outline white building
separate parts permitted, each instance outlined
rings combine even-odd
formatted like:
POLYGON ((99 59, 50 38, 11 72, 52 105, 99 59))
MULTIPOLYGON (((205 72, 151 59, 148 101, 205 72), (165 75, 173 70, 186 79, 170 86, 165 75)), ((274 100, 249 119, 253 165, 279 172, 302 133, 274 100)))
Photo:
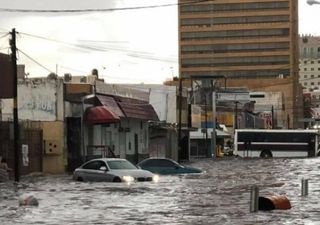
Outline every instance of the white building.
MULTIPOLYGON (((312 36, 300 36, 299 41, 300 56, 299 63, 299 81, 303 88, 303 93, 308 94, 311 98, 311 104, 314 108, 314 111, 319 111, 320 105, 320 36, 312 36)), ((315 114, 314 117, 319 118, 319 115, 315 114)))

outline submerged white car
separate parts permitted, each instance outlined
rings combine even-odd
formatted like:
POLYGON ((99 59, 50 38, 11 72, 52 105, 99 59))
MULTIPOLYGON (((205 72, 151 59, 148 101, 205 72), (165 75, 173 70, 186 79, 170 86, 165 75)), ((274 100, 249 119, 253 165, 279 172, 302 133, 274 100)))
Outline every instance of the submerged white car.
POLYGON ((153 181, 157 182, 159 178, 158 175, 155 175, 147 170, 139 169, 131 163, 125 159, 115 158, 101 158, 95 159, 89 161, 85 163, 74 171, 73 175, 73 179, 77 181, 97 181, 118 182, 153 181))

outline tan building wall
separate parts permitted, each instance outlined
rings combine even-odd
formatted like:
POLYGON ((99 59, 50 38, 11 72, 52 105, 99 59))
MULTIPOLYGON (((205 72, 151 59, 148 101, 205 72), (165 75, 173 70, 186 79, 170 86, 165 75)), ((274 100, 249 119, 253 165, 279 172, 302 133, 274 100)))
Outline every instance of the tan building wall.
MULTIPOLYGON (((224 76, 229 79, 237 79, 237 86, 255 86, 263 79, 264 88, 280 91, 272 87, 282 85, 272 83, 273 79, 277 81, 281 78, 287 78, 288 85, 285 93, 289 116, 292 122, 292 127, 298 127, 299 112, 294 109, 298 109, 296 98, 299 98, 298 71, 298 0, 225 0, 205 1, 198 3, 191 3, 187 0, 179 0, 179 61, 180 77, 185 78, 204 76, 224 76)), ((260 91, 265 89, 254 89, 260 91)))

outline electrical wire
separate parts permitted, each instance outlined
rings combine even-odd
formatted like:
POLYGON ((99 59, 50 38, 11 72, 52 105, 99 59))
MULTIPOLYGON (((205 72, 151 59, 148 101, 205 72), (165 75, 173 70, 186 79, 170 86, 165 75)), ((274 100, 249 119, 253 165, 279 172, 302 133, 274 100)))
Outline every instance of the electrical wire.
POLYGON ((32 9, 16 9, 4 8, 0 8, 0 12, 10 12, 31 13, 78 13, 99 12, 108 12, 121 11, 134 10, 147 9, 158 8, 174 6, 185 5, 195 4, 205 2, 210 2, 213 0, 194 0, 196 1, 192 1, 180 3, 163 4, 159 5, 138 6, 132 7, 112 8, 104 9, 80 9, 60 10, 52 10, 32 9))
POLYGON ((109 50, 116 51, 125 52, 130 57, 142 59, 159 61, 166 62, 176 63, 178 60, 175 58, 163 57, 159 57, 155 56, 150 53, 146 52, 130 50, 124 48, 114 47, 97 46, 83 45, 65 42, 60 40, 52 39, 47 37, 21 32, 16 32, 19 34, 25 35, 27 36, 41 39, 54 42, 59 43, 70 46, 84 49, 93 51, 106 52, 111 51, 109 50))
MULTIPOLYGON (((4 35, 0 36, 0 40, 1 39, 9 35, 9 33, 5 33, 4 35)), ((4 32, 3 31, 3 33, 4 33, 4 32)))
POLYGON ((44 66, 40 63, 24 52, 22 50, 18 49, 17 48, 18 52, 20 52, 32 61, 41 67, 46 70, 50 73, 53 73, 51 70, 44 66))
POLYGON ((0 51, 5 49, 9 49, 11 47, 3 47, 5 48, 0 48, 0 51))

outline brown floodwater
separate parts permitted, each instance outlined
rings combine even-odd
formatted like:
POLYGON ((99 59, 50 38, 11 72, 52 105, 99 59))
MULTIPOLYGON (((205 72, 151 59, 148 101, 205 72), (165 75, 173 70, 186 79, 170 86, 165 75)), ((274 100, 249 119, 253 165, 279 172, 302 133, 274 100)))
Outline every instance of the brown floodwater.
POLYGON ((203 169, 206 173, 195 175, 161 176, 159 183, 135 183, 131 184, 121 183, 84 183, 72 181, 71 175, 23 177, 18 185, 11 183, 0 183, 0 225, 31 224, 69 225, 100 224, 215 224, 306 224, 312 225, 320 224, 320 158, 294 159, 253 159, 227 158, 220 160, 195 160, 185 164, 203 169), (291 202, 292 208, 287 210, 259 211, 255 213, 250 213, 250 189, 251 185, 258 185, 260 190, 260 196, 275 195, 286 195, 291 202), (39 206, 35 207, 19 206, 19 197, 31 194, 39 200, 39 206), (301 178, 309 179, 309 196, 301 197, 301 178))

